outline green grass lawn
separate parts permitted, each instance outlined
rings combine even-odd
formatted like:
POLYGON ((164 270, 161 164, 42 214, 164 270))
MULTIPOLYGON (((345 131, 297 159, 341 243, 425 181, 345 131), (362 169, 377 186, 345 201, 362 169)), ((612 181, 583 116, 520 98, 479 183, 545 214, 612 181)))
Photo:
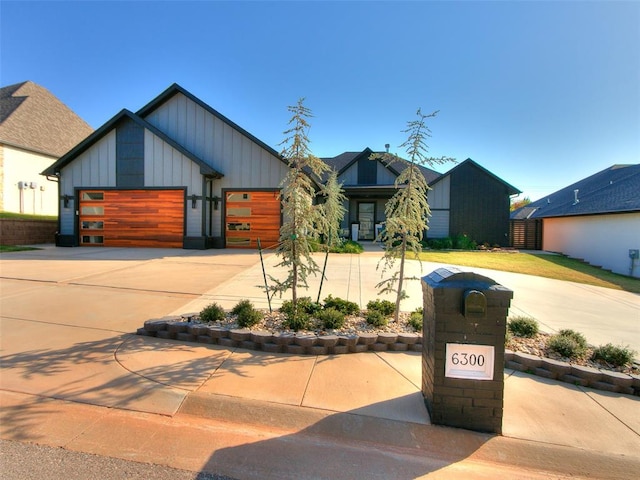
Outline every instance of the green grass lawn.
POLYGON ((630 277, 609 272, 560 255, 534 254, 522 253, 485 252, 467 251, 430 251, 421 253, 421 259, 425 261, 498 270, 531 275, 593 285, 615 289, 624 290, 635 293, 640 293, 640 280, 630 277))
POLYGON ((12 219, 35 220, 57 220, 58 216, 38 215, 24 214, 9 212, 0 212, 0 218, 12 219))

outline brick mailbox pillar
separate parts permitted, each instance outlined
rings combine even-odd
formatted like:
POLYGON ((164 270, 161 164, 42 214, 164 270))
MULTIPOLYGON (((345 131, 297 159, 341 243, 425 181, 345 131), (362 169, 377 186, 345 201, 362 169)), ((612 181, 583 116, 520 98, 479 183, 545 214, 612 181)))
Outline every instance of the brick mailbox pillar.
POLYGON ((422 392, 433 424, 438 424, 485 432, 502 434, 504 380, 504 348, 507 316, 513 292, 490 279, 471 272, 464 272, 452 267, 438 269, 422 278, 424 309, 422 371, 422 392))

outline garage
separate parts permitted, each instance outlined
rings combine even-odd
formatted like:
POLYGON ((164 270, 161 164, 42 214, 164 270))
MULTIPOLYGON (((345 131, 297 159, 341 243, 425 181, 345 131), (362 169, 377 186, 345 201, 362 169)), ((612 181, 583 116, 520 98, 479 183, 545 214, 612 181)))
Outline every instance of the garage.
POLYGON ((79 212, 79 242, 81 246, 183 248, 185 191, 181 189, 146 189, 82 190, 78 192, 79 212))
POLYGON ((226 248, 257 248, 259 238, 262 248, 274 248, 278 245, 281 220, 279 191, 275 190, 268 191, 227 191, 225 197, 225 228, 226 248))

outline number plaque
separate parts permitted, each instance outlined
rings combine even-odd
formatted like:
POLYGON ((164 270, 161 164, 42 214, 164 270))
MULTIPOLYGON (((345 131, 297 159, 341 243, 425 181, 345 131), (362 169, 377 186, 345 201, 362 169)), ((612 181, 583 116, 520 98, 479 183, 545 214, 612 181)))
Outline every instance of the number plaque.
POLYGON ((445 377, 452 378, 480 380, 493 380, 495 348, 495 346, 462 344, 453 344, 447 343, 446 348, 445 377))

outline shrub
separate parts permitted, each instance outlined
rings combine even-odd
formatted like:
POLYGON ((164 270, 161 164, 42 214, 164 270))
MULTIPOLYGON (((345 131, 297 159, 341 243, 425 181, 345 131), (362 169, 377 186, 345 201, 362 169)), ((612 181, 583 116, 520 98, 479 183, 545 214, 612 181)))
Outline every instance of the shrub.
POLYGON ((344 325, 345 321, 345 314, 341 311, 334 308, 326 308, 316 314, 316 317, 326 329, 339 329, 344 325))
POLYGON ((561 330, 559 333, 550 337, 547 343, 548 348, 564 357, 571 358, 577 358, 582 356, 586 353, 587 347, 587 343, 585 337, 581 334, 572 330, 561 330))
POLYGON ((364 249, 361 244, 355 241, 350 240, 346 240, 339 245, 331 248, 331 253, 343 253, 358 254, 363 253, 364 249))
POLYGON ((636 352, 632 350, 629 347, 615 346, 609 342, 608 344, 599 346, 594 351, 592 357, 593 360, 601 360, 613 366, 620 367, 632 363, 636 352))
POLYGON ((451 238, 447 237, 445 238, 434 238, 428 239, 426 243, 427 247, 435 250, 439 250, 452 249, 453 247, 453 242, 451 238))
MULTIPOLYGON (((306 313, 308 315, 312 315, 316 313, 322 309, 321 305, 317 303, 312 301, 310 297, 301 297, 297 299, 297 307, 298 311, 306 313)), ((286 315, 290 315, 294 313, 293 311, 294 307, 292 300, 288 300, 283 302, 280 311, 286 315)))
POLYGON ((371 326, 379 327, 383 326, 387 324, 387 320, 385 316, 378 310, 373 309, 368 311, 367 312, 365 317, 368 324, 373 325, 371 326))
POLYGON ((237 315, 237 321, 238 325, 242 328, 246 328, 254 326, 262 320, 263 316, 261 312, 256 310, 253 305, 249 300, 241 300, 232 310, 232 314, 237 315))
POLYGON ((338 297, 335 298, 330 295, 324 299, 324 309, 333 309, 337 310, 341 312, 345 315, 354 315, 359 313, 360 309, 358 304, 342 299, 338 297))
POLYGON ((212 322, 221 321, 226 318, 226 314, 224 310, 221 306, 216 303, 212 303, 204 308, 200 313, 199 316, 202 322, 212 322))
POLYGON ((395 304, 388 300, 373 300, 368 302, 367 307, 368 311, 374 310, 380 312, 384 316, 389 316, 393 314, 395 310, 395 304))
POLYGON ((299 309, 296 311, 291 311, 285 314, 285 318, 283 324, 288 328, 295 331, 302 330, 308 330, 311 323, 311 319, 309 314, 303 310, 299 309))
POLYGON ((408 323, 416 332, 421 332, 423 328, 423 310, 424 309, 420 308, 415 311, 411 313, 409 318, 408 323))
POLYGON ((509 320, 508 325, 508 331, 514 335, 518 337, 525 337, 530 338, 535 336, 539 331, 539 326, 538 322, 534 319, 528 317, 518 316, 520 317, 515 317, 509 320))
POLYGON ((477 247, 477 243, 469 238, 466 234, 460 234, 455 236, 452 240, 454 249, 471 250, 475 250, 477 247))

